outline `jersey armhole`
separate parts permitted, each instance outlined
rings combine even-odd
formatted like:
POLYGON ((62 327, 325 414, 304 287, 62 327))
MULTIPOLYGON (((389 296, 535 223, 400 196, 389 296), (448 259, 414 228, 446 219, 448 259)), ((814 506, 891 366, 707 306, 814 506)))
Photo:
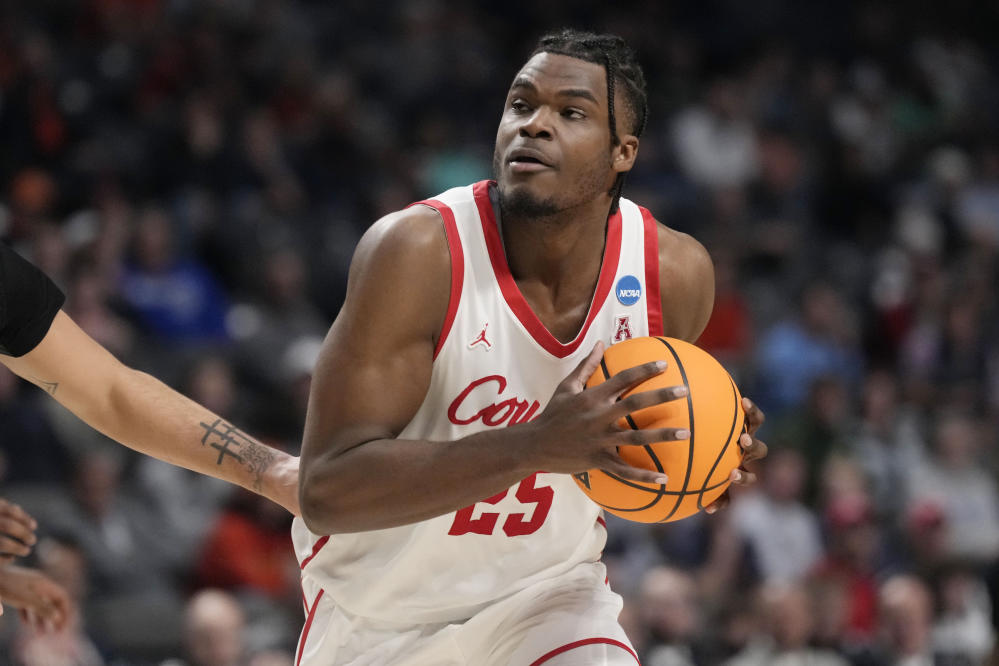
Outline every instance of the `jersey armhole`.
POLYGON ((663 325, 660 286, 660 278, 658 228, 657 222, 649 210, 643 207, 639 207, 642 215, 644 230, 644 253, 647 311, 649 336, 663 336, 663 325))
POLYGON ((424 205, 436 210, 443 220, 451 261, 451 276, 448 308, 432 358, 436 360, 447 338, 455 319, 462 291, 464 274, 464 256, 461 242, 454 214, 450 207, 437 200, 426 200, 414 203, 409 206, 424 205))

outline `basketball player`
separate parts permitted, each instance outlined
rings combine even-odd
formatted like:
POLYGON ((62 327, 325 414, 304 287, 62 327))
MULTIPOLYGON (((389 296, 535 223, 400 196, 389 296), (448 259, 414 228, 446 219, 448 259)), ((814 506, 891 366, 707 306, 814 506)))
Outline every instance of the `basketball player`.
MULTIPOLYGON (((292 531, 302 568, 307 617, 297 654, 299 665, 557 665, 636 664, 637 658, 617 620, 622 600, 608 588, 600 555, 607 536, 599 508, 578 489, 569 474, 599 467, 638 482, 665 483, 661 473, 629 467, 617 454, 618 446, 687 439, 689 432, 673 429, 624 431, 614 425, 623 414, 686 395, 683 386, 651 391, 617 400, 624 391, 663 371, 655 362, 627 370, 594 389, 582 390, 607 344, 652 333, 696 341, 713 308, 713 266, 697 241, 658 224, 649 212, 620 196, 624 176, 634 164, 647 113, 643 75, 629 48, 617 37, 566 31, 545 37, 510 86, 495 142, 494 181, 461 187, 383 218, 364 235, 353 257, 345 304, 329 333, 318 362, 306 421, 301 470, 301 514, 292 531)), ((766 446, 748 434, 740 441, 747 460, 763 456, 766 446)), ((763 414, 747 401, 749 431, 759 428, 763 414)), ((749 480, 748 472, 734 471, 735 481, 749 480)))

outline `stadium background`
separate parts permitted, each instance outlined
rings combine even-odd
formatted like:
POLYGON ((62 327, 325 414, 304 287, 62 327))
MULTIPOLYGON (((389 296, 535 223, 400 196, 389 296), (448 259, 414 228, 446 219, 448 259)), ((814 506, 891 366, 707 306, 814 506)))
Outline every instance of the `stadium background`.
MULTIPOLYGON (((996 294, 999 208, 999 11, 994 3, 793 2, 789 0, 673 2, 286 2, 275 0, 40 0, 0 3, 0 236, 48 272, 68 294, 67 311, 103 345, 270 442, 296 451, 315 349, 342 300, 348 262, 359 235, 378 216, 454 185, 488 177, 494 133, 506 87, 541 32, 566 24, 617 32, 637 49, 649 81, 650 121, 626 195, 651 208, 665 223, 694 235, 712 251, 718 275, 717 309, 701 343, 720 358, 769 415, 762 435, 772 448, 759 483, 719 516, 644 529, 612 520, 607 556, 613 584, 627 599, 623 619, 646 665, 805 663, 893 664, 919 653, 935 664, 984 664, 993 647, 999 540, 999 324, 996 294)), ((0 369, 0 490, 37 514, 43 538, 31 562, 68 586, 84 609, 82 623, 58 637, 28 636, 10 611, 0 619, 3 662, 35 664, 156 664, 167 658, 223 666, 227 649, 240 664, 289 664, 302 617, 296 570, 281 510, 225 486, 132 454, 88 431, 42 394, 0 369), (185 611, 187 600, 207 586, 225 590, 185 611)))

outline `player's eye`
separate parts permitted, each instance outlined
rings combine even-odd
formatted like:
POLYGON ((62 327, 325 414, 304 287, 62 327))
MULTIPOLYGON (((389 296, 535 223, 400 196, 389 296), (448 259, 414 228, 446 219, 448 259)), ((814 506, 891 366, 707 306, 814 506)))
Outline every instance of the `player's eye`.
POLYGON ((518 99, 515 99, 510 102, 510 109, 517 113, 523 113, 527 112, 531 109, 528 104, 522 100, 518 99))
POLYGON ((567 118, 574 120, 580 120, 585 118, 586 116, 582 111, 576 108, 567 108, 563 110, 562 115, 567 118))

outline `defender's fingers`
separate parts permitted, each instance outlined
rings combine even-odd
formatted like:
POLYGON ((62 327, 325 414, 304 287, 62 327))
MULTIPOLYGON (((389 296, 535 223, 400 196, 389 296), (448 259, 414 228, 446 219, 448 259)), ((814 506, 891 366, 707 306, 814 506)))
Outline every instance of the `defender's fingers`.
POLYGON ((600 365, 604 350, 604 345, 602 341, 598 341, 594 346, 590 353, 580 363, 560 384, 559 390, 568 390, 574 393, 577 393, 583 390, 587 381, 600 365))
POLYGON ((37 521, 29 514, 18 505, 1 498, 0 499, 0 518, 7 519, 25 525, 28 529, 33 530, 37 529, 37 521))
POLYGON ((0 537, 5 537, 16 540, 26 545, 33 545, 37 540, 33 530, 25 523, 5 517, 0 517, 0 537))
POLYGON ((746 413, 746 425, 747 431, 751 434, 755 433, 765 422, 765 415, 753 401, 744 397, 741 402, 746 413))
POLYGON ((646 363, 623 370, 608 379, 596 389, 603 392, 605 396, 612 400, 616 400, 624 393, 634 388, 643 382, 664 372, 667 367, 667 361, 661 360, 646 363))
POLYGON ((614 403, 609 412, 610 416, 616 419, 645 408, 679 399, 687 396, 689 392, 687 386, 679 385, 635 393, 614 403))

